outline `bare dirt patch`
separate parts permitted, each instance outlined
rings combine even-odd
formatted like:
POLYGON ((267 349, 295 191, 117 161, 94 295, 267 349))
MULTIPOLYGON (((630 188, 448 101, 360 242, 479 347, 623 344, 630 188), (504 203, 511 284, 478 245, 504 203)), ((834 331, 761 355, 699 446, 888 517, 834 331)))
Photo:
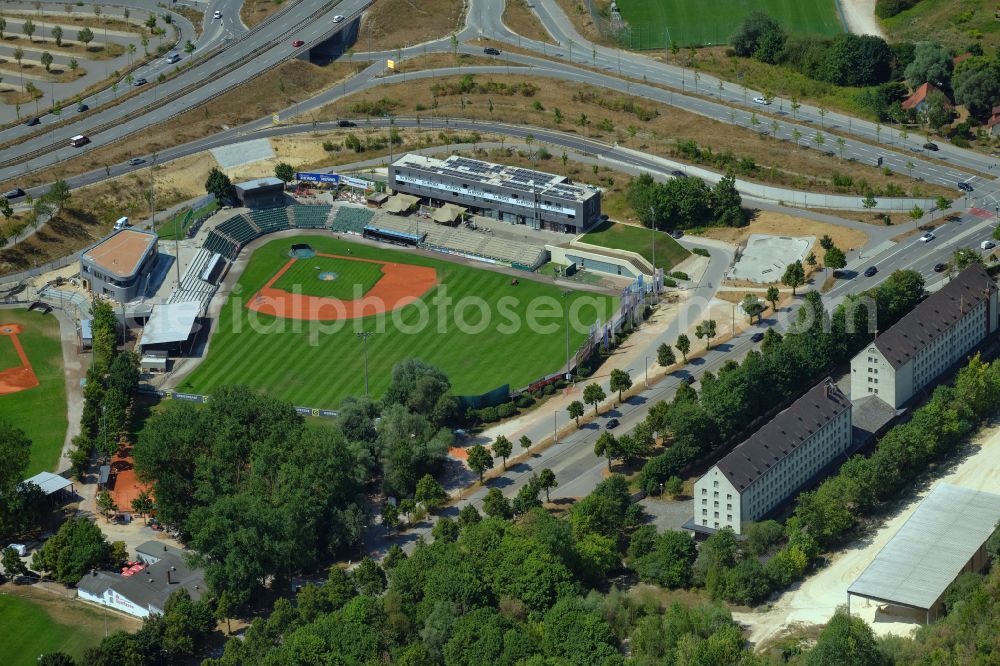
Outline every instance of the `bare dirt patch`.
POLYGON ((279 11, 289 3, 284 0, 244 0, 243 4, 240 11, 240 17, 243 23, 248 27, 253 27, 279 11))
POLYGON ((409 46, 444 37, 459 30, 462 25, 464 3, 460 0, 377 0, 365 13, 361 24, 356 50, 383 50, 409 46))
POLYGON ((502 17, 503 23, 512 31, 524 37, 553 44, 556 43, 545 29, 535 13, 529 8, 527 0, 507 0, 502 17))
MULTIPOLYGON (((818 239, 824 235, 829 235, 837 247, 845 251, 849 249, 862 247, 868 242, 868 235, 863 232, 829 223, 821 222, 777 212, 759 211, 749 225, 739 228, 707 228, 700 235, 736 245, 744 243, 750 234, 766 234, 788 236, 814 236, 818 239)), ((821 260, 822 251, 818 251, 818 241, 813 250, 821 260)))

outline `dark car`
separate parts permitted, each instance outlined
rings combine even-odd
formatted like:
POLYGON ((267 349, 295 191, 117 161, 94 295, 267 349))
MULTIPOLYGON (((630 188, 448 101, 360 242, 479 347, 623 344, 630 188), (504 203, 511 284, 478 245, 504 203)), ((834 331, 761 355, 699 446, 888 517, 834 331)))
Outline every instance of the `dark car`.
POLYGON ((961 182, 957 183, 958 190, 959 189, 965 192, 972 192, 973 190, 972 186, 966 182, 961 182))
POLYGON ((679 239, 683 237, 684 233, 681 229, 677 229, 670 232, 670 236, 675 239, 679 239))
POLYGON ((754 334, 751 337, 751 342, 756 343, 761 342, 764 338, 764 333, 759 332, 754 334))
POLYGON ((77 108, 77 112, 84 112, 88 110, 89 110, 89 106, 86 104, 80 103, 77 108))
POLYGON ((32 117, 28 119, 27 119, 25 123, 26 126, 36 126, 40 124, 40 119, 37 117, 32 117))
POLYGON ((878 271, 877 267, 875 266, 869 266, 864 272, 864 276, 867 277, 871 277, 875 275, 878 271))
POLYGON ((484 49, 484 54, 495 56, 500 56, 501 52, 498 48, 488 47, 484 49))
POLYGON ((683 178, 687 177, 687 174, 682 171, 678 170, 674 170, 670 172, 672 176, 678 178, 683 178))
POLYGON ((143 77, 139 77, 134 80, 133 85, 134 87, 138 87, 147 84, 147 80, 143 77))
POLYGON ((934 266, 933 270, 938 273, 943 272, 947 269, 947 264, 943 263, 939 263, 934 266))
POLYGON ((923 144, 923 148, 930 151, 937 151, 939 150, 938 146, 934 143, 930 142, 926 142, 928 143, 923 144))
POLYGON ((137 166, 145 163, 146 159, 139 157, 134 157, 136 158, 131 158, 128 163, 133 166, 137 166))
POLYGON ((15 188, 4 193, 1 195, 9 201, 19 197, 23 197, 25 195, 25 191, 20 188, 15 188))
POLYGON ((356 124, 348 120, 340 120, 336 123, 338 127, 354 127, 355 125, 356 124))
POLYGON ((606 429, 610 430, 620 426, 620 422, 617 418, 613 418, 608 421, 606 425, 606 429))
POLYGON ((696 383, 696 378, 692 375, 688 375, 684 380, 684 382, 690 385, 696 383))

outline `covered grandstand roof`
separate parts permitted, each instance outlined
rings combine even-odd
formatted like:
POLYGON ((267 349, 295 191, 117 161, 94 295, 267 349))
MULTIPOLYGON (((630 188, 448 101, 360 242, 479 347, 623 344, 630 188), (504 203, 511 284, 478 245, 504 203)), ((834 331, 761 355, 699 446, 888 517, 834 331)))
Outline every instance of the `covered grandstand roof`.
POLYGON ((850 594, 890 603, 930 610, 992 533, 1000 517, 1000 495, 968 489, 941 483, 925 498, 896 534, 848 589, 850 594))
POLYGON ((159 305, 155 307, 152 314, 145 325, 140 342, 141 347, 160 344, 185 341, 191 333, 196 319, 200 312, 202 305, 198 302, 183 302, 159 305))
POLYGON ((391 197, 383 204, 383 208, 389 212, 394 213, 400 213, 410 209, 419 202, 419 197, 405 194, 396 194, 391 197))
POLYGON ((234 185, 237 189, 244 191, 248 191, 256 189, 273 187, 276 186, 284 186, 284 182, 275 177, 267 177, 238 183, 234 185))
POLYGON ((454 204, 447 203, 442 206, 434 210, 431 215, 432 219, 436 222, 445 223, 452 223, 461 218, 468 209, 454 204))
POLYGON ((38 486, 46 496, 51 495, 59 491, 72 486, 72 481, 56 474, 43 471, 30 478, 25 480, 25 483, 32 483, 38 486))

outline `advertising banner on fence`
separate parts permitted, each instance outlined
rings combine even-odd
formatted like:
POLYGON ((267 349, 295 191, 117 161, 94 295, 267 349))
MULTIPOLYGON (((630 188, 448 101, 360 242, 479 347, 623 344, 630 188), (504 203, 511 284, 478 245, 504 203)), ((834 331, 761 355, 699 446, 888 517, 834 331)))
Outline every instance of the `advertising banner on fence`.
POLYGON ((348 186, 361 189, 368 190, 374 189, 374 185, 372 182, 365 180, 347 176, 341 176, 340 179, 342 183, 348 186))
POLYGON ((336 174, 317 173, 309 172, 296 172, 296 180, 304 182, 313 182, 322 183, 339 184, 340 180, 340 176, 336 174))

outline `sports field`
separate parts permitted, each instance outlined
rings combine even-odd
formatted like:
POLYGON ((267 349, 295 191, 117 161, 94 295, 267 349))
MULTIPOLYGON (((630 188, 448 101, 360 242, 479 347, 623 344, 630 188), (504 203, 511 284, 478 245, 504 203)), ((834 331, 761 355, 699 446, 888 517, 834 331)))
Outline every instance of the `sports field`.
POLYGON ((369 291, 383 275, 379 264, 341 259, 332 257, 316 256, 308 259, 296 259, 273 285, 274 288, 313 296, 348 300, 362 296, 369 291))
MULTIPOLYGON (((34 664, 41 654, 62 651, 79 660, 86 648, 97 646, 104 635, 106 620, 109 633, 121 629, 133 631, 139 626, 139 622, 125 619, 119 614, 108 612, 72 599, 65 599, 52 595, 47 598, 40 597, 44 592, 34 592, 40 598, 32 599, 0 593, 0 663, 14 665, 34 664)), ((30 594, 31 590, 20 588, 17 594, 30 594)))
MULTIPOLYGON (((449 375, 456 394, 476 395, 508 383, 517 388, 562 367, 566 355, 564 320, 558 313, 563 300, 560 288, 521 276, 516 287, 510 275, 390 249, 360 245, 325 236, 294 237, 294 243, 308 243, 319 253, 390 262, 432 269, 438 280, 419 299, 388 314, 348 320, 319 322, 277 318, 248 308, 255 295, 288 260, 287 253, 292 239, 274 240, 257 249, 239 280, 241 287, 224 305, 205 360, 177 389, 205 394, 219 385, 245 383, 304 406, 335 409, 346 396, 364 393, 364 360, 357 330, 375 331, 367 340, 370 393, 379 397, 389 382, 392 365, 413 356, 438 366, 449 375), (528 312, 545 328, 527 326, 528 312)), ((607 320, 618 304, 616 297, 576 291, 566 297, 584 326, 569 333, 574 350, 587 336, 586 328, 597 319, 607 320)))
MULTIPOLYGON (((40 471, 55 471, 67 430, 66 399, 59 325, 54 316, 18 309, 14 310, 0 309, 0 324, 14 324, 21 328, 17 336, 39 384, 24 390, 0 395, 0 415, 25 432, 33 442, 28 474, 33 475, 40 471)), ((14 350, 11 337, 0 335, 0 371, 22 365, 14 350)))
POLYGON ((834 0, 618 0, 617 5, 630 30, 624 46, 635 49, 659 49, 674 43, 680 46, 702 46, 726 44, 746 16, 754 10, 763 11, 774 18, 791 33, 830 36, 844 32, 834 0))

